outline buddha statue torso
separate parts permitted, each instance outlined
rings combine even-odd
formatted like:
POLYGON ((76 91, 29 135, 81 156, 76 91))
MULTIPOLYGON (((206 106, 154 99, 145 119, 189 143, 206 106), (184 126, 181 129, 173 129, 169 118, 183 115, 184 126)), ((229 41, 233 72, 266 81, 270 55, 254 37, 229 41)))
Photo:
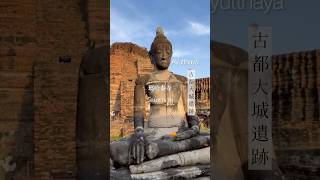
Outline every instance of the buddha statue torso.
POLYGON ((170 72, 159 74, 155 73, 151 74, 145 85, 145 89, 150 105, 150 115, 148 121, 148 128, 164 128, 179 127, 185 124, 186 119, 186 115, 185 106, 183 101, 184 95, 183 91, 185 91, 183 82, 176 78, 174 74, 170 72))

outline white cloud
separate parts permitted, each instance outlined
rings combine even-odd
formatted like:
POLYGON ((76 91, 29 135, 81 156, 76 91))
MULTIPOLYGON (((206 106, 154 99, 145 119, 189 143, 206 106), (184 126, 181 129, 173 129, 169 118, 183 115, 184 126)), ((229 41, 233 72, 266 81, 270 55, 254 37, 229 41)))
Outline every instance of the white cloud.
POLYGON ((202 50, 197 47, 193 47, 189 45, 187 46, 182 45, 182 47, 180 44, 180 46, 173 48, 173 58, 185 58, 190 57, 188 58, 192 57, 195 58, 201 51, 199 50, 202 50))
POLYGON ((184 57, 190 55, 190 51, 177 49, 174 49, 173 52, 173 58, 179 58, 184 57))
POLYGON ((189 30, 194 34, 199 35, 208 35, 210 32, 210 27, 206 25, 196 22, 192 21, 188 21, 189 26, 189 30))
MULTIPOLYGON (((123 12, 119 11, 115 8, 111 8, 110 25, 110 33, 111 43, 118 42, 127 42, 140 43, 146 39, 149 39, 154 36, 154 33, 152 32, 152 28, 150 28, 150 21, 147 17, 141 16, 137 13, 134 17, 126 15, 126 12, 123 12)), ((134 11, 131 12, 135 13, 134 11)))

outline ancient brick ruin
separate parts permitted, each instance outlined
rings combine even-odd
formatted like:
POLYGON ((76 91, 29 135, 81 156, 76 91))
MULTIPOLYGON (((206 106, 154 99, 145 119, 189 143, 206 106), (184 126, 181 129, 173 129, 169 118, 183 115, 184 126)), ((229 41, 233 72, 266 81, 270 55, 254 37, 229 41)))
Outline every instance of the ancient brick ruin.
POLYGON ((72 0, 68 1, 58 0, 53 1, 49 0, 42 1, 30 0, 5 0, 0 2, 0 24, 1 28, 0 37, 0 138, 0 179, 39 179, 74 179, 76 170, 75 153, 75 130, 78 69, 82 57, 93 41, 97 45, 108 44, 107 16, 108 6, 107 1, 93 0, 72 0))
MULTIPOLYGON (((131 43, 114 43, 111 48, 110 53, 110 109, 111 113, 110 120, 110 136, 121 136, 127 134, 131 132, 133 128, 132 121, 133 123, 133 96, 134 92, 135 82, 138 76, 142 74, 150 74, 153 70, 153 66, 149 59, 147 50, 136 45, 131 43)), ((145 109, 148 109, 147 105, 145 109)))
POLYGON ((209 110, 210 108, 210 79, 209 77, 207 78, 200 78, 196 79, 196 88, 195 92, 196 98, 196 108, 198 109, 209 110))
MULTIPOLYGON (((320 164, 320 120, 319 116, 320 92, 320 50, 315 50, 313 51, 306 51, 287 54, 277 55, 273 57, 273 141, 275 145, 277 154, 281 165, 290 169, 292 165, 302 169, 296 169, 297 173, 292 176, 307 172, 309 168, 314 167, 320 164)), ((311 178, 312 174, 308 176, 311 178)))

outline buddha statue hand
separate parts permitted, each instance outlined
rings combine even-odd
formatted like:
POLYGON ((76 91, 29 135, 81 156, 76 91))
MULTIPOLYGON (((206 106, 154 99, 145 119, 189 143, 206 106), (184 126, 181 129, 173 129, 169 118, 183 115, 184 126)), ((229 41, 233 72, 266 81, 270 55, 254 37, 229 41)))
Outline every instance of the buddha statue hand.
POLYGON ((131 138, 130 146, 129 151, 129 161, 131 165, 131 163, 132 159, 134 164, 139 164, 143 162, 145 157, 145 150, 146 140, 143 129, 142 127, 137 127, 132 137, 131 138))
POLYGON ((178 131, 176 134, 176 138, 174 139, 178 141, 191 138, 199 134, 199 127, 195 126, 192 127, 188 129, 183 131, 178 131))
POLYGON ((190 128, 184 128, 178 129, 180 130, 176 133, 176 137, 175 140, 182 140, 190 138, 195 136, 199 134, 200 130, 199 125, 199 121, 197 116, 188 116, 187 114, 187 118, 188 126, 190 128))

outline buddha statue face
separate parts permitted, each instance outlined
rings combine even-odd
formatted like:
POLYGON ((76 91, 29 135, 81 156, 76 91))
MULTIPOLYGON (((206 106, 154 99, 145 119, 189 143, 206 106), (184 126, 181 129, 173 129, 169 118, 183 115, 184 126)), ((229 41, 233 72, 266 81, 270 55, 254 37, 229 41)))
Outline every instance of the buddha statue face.
POLYGON ((152 63, 155 65, 158 70, 167 70, 171 62, 172 51, 172 47, 171 43, 166 37, 161 27, 158 27, 156 32, 156 36, 153 41, 151 47, 151 49, 149 53, 152 63))
POLYGON ((166 43, 158 43, 154 48, 152 53, 151 54, 151 58, 152 62, 156 67, 159 70, 166 70, 170 66, 172 54, 172 49, 170 44, 166 43))

